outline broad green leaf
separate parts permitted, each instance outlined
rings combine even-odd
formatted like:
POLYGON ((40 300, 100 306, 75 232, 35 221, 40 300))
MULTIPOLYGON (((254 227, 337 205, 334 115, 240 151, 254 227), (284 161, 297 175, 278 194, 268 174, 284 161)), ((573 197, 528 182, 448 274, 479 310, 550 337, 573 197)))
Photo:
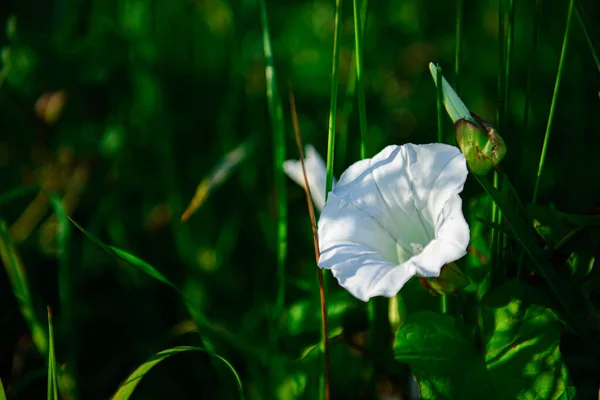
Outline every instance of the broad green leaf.
POLYGON ((7 272, 13 291, 18 302, 23 317, 31 333, 33 342, 40 354, 46 355, 48 350, 48 340, 47 333, 37 316, 34 308, 32 296, 29 286, 26 272, 19 254, 16 248, 12 242, 9 235, 8 228, 4 220, 0 218, 0 258, 7 272))
POLYGON ((479 351, 475 346, 476 341, 456 319, 449 315, 430 312, 420 312, 409 315, 407 322, 401 326, 396 335, 395 350, 396 359, 409 365, 419 383, 422 399, 496 399, 500 400, 525 399, 561 399, 567 389, 568 373, 560 353, 560 325, 552 311, 540 304, 519 298, 520 294, 532 289, 517 281, 512 281, 486 295, 481 311, 483 344, 479 351))
POLYGON ((543 277, 558 303, 557 314, 565 326, 574 332, 580 335, 596 346, 600 347, 597 340, 588 333, 589 326, 582 322, 583 316, 588 312, 585 300, 578 292, 569 287, 567 283, 559 277, 547 256, 538 245, 535 230, 527 222, 525 212, 516 192, 506 177, 504 179, 501 192, 494 188, 490 181, 486 177, 475 176, 481 185, 492 198, 502 212, 505 219, 518 240, 530 257, 536 273, 543 277))
POLYGON ((233 366, 224 358, 217 354, 200 347, 184 346, 179 346, 162 351, 156 354, 143 364, 138 367, 121 385, 111 400, 128 400, 131 396, 142 379, 149 371, 159 363, 169 357, 185 352, 201 352, 206 353, 224 363, 234 376, 241 400, 244 398, 243 386, 240 378, 233 366))
POLYGON ((492 292, 483 299, 481 315, 483 328, 482 333, 485 344, 485 363, 493 382, 495 391, 499 399, 540 399, 549 400, 560 399, 566 390, 569 381, 567 369, 560 352, 560 323, 552 311, 539 303, 544 303, 543 298, 537 301, 534 289, 519 281, 513 279, 492 292))
POLYGON ((538 205, 529 205, 525 207, 527 212, 531 219, 541 218, 545 220, 554 220, 561 221, 578 226, 600 226, 600 215, 596 214, 592 215, 578 214, 571 214, 562 212, 546 207, 538 205))
POLYGON ((409 365, 420 386, 422 399, 459 399, 463 400, 474 399, 494 399, 491 380, 486 371, 482 355, 477 353, 472 337, 465 332, 463 328, 452 316, 428 311, 409 314, 407 321, 397 330, 394 348, 396 359, 409 365))
POLYGON ((489 217, 491 206, 491 202, 488 196, 483 195, 469 201, 466 205, 466 215, 471 234, 471 239, 467 250, 468 252, 465 258, 466 267, 465 271, 470 280, 480 284, 489 273, 491 265, 490 262, 491 257, 490 244, 490 227, 486 222, 490 219, 489 217))

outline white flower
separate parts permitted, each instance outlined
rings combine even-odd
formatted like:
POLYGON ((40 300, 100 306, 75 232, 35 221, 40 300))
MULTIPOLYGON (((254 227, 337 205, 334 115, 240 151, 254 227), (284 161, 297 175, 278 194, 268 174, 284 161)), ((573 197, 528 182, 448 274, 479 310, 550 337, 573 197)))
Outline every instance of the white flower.
POLYGON ((366 301, 375 296, 393 297, 412 276, 438 277, 443 266, 464 256, 469 240, 469 229, 462 212, 462 201, 459 195, 463 188, 467 175, 466 159, 457 147, 437 143, 424 145, 407 144, 402 146, 388 146, 371 159, 365 159, 355 163, 344 172, 335 188, 330 194, 318 222, 318 231, 320 251, 319 267, 332 270, 340 285, 360 300, 366 301))
MULTIPOLYGON (((447 111, 453 122, 455 122, 461 119, 466 119, 472 122, 475 122, 469 110, 444 77, 442 75, 442 82, 443 102, 447 111)), ((437 87, 437 68, 433 63, 429 63, 429 68, 434 81, 437 87)))
MULTIPOLYGON (((313 146, 307 145, 305 149, 305 163, 306 173, 313 201, 318 210, 321 211, 325 205, 326 183, 326 164, 313 146)), ((305 188, 304 174, 303 176, 301 161, 297 160, 286 160, 283 166, 285 173, 293 180, 302 187, 305 188)), ((334 177, 333 186, 335 187, 336 181, 334 177)))

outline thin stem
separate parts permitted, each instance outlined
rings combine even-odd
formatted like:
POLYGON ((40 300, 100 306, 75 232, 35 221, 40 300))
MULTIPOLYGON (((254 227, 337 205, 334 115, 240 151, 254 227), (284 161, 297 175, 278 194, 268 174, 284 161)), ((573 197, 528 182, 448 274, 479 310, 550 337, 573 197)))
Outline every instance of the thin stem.
MULTIPOLYGON (((292 91, 290 89, 290 103, 292 118, 297 146, 300 157, 304 182, 304 186, 313 235, 313 239, 316 261, 317 265, 320 257, 316 220, 313 203, 305 165, 305 160, 294 98, 292 91)), ((330 400, 330 360, 328 338, 327 313, 324 280, 322 269, 317 267, 321 311, 322 331, 322 342, 324 350, 325 366, 325 378, 323 395, 326 400, 330 400)))
MULTIPOLYGON (((533 89, 533 80, 534 62, 530 62, 528 66, 527 79, 526 96, 523 114, 523 126, 525 132, 528 128, 528 121, 530 105, 533 89)), ((534 16, 533 33, 532 46, 530 54, 531 60, 535 60, 536 58, 539 35, 539 30, 543 0, 537 0, 535 8, 534 16)))
POLYGON ((363 75, 363 53, 362 48, 363 32, 360 13, 358 5, 358 0, 353 0, 354 24, 355 40, 356 74, 358 94, 359 117, 361 142, 360 145, 360 153, 361 159, 366 158, 367 152, 367 128, 366 105, 364 84, 363 75))
POLYGON ((454 67, 455 71, 455 91, 459 97, 460 95, 460 80, 461 58, 462 37, 463 15, 463 0, 457 0, 456 32, 455 47, 455 63, 454 67))
POLYGON ((585 20, 585 13, 582 12, 580 3, 578 1, 575 6, 576 8, 576 15, 582 29, 584 36, 589 47, 596 66, 600 73, 600 58, 597 53, 592 39, 589 33, 586 25, 589 25, 587 18, 585 20))
POLYGON ((342 0, 336 0, 336 8, 334 24, 334 35, 333 52, 331 88, 331 92, 329 120, 328 139, 327 166, 326 193, 326 198, 331 190, 333 182, 333 169, 334 161, 335 139, 337 108, 338 88, 338 77, 340 53, 341 23, 342 0))
POLYGON ((504 40, 505 36, 505 13, 504 0, 498 0, 498 62, 497 96, 497 109, 496 122, 498 130, 501 134, 503 132, 504 116, 505 86, 505 44, 504 40))
POLYGON ((540 157, 538 170, 535 183, 532 201, 532 205, 536 203, 538 194, 540 179, 543 171, 551 130, 558 97, 559 90, 565 64, 571 24, 575 0, 570 0, 568 9, 567 20, 561 53, 555 85, 545 135, 542 150, 540 157))
POLYGON ((436 84, 437 112, 437 140, 439 143, 443 143, 443 94, 442 87, 443 89, 442 80, 442 71, 441 67, 438 63, 436 66, 436 78, 437 86, 436 84))

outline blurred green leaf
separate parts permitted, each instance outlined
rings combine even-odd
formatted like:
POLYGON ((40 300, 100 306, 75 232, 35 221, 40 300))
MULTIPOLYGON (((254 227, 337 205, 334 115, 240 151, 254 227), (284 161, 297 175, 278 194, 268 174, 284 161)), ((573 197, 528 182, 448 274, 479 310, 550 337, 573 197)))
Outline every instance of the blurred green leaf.
POLYGON ((48 322, 49 340, 48 369, 47 392, 47 400, 59 400, 58 393, 57 368, 55 349, 54 342, 54 333, 52 317, 52 312, 49 306, 47 309, 48 322))
POLYGON ((241 380, 237 372, 231 364, 224 358, 217 354, 200 347, 184 346, 179 346, 162 351, 156 354, 143 364, 138 367, 121 385, 118 390, 112 398, 112 400, 128 400, 131 396, 140 382, 150 370, 160 362, 172 356, 185 352, 204 352, 224 363, 234 376, 241 400, 244 399, 244 393, 241 380))
POLYGON ((0 379, 0 400, 7 400, 6 394, 4 388, 1 378, 0 379))
POLYGON ((9 236, 8 228, 4 220, 0 218, 0 257, 3 263, 7 273, 14 293, 19 305, 23 317, 31 333, 33 341, 39 353, 46 356, 48 349, 48 340, 47 333, 37 316, 34 307, 26 272, 20 256, 12 242, 9 236))

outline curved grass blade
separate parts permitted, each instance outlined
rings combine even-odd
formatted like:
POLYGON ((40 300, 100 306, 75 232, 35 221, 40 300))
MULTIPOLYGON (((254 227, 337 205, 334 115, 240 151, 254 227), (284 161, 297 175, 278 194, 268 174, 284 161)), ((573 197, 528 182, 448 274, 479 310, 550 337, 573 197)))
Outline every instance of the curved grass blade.
POLYGON ((10 238, 6 222, 0 218, 0 257, 9 277, 10 282, 24 319, 31 333, 33 341, 39 353, 43 355, 47 355, 48 345, 48 338, 44 327, 36 315, 25 269, 16 248, 10 238))
POLYGON ((162 282, 171 287, 181 295, 184 297, 180 289, 152 266, 139 258, 127 252, 116 247, 105 244, 78 224, 71 218, 67 217, 75 226, 93 242, 98 246, 110 254, 123 261, 135 267, 144 273, 162 282))
POLYGON ((0 380, 0 400, 7 400, 6 394, 3 385, 1 378, 0 380))
POLYGON ((200 347, 184 346, 179 346, 162 351, 156 354, 143 364, 138 367, 119 388, 118 390, 112 398, 112 400, 128 400, 144 376, 154 367, 160 362, 172 356, 185 352, 193 351, 196 352, 203 352, 223 362, 232 373, 236 381, 240 397, 240 399, 244 399, 244 395, 242 383, 238 374, 232 365, 224 358, 217 354, 200 347))
POLYGON ((251 137, 224 156, 207 177, 202 180, 198 186, 194 195, 188 206, 181 217, 181 223, 187 221, 204 202, 209 196, 211 192, 223 184, 229 177, 235 168, 251 154, 255 147, 256 142, 255 137, 251 137))

